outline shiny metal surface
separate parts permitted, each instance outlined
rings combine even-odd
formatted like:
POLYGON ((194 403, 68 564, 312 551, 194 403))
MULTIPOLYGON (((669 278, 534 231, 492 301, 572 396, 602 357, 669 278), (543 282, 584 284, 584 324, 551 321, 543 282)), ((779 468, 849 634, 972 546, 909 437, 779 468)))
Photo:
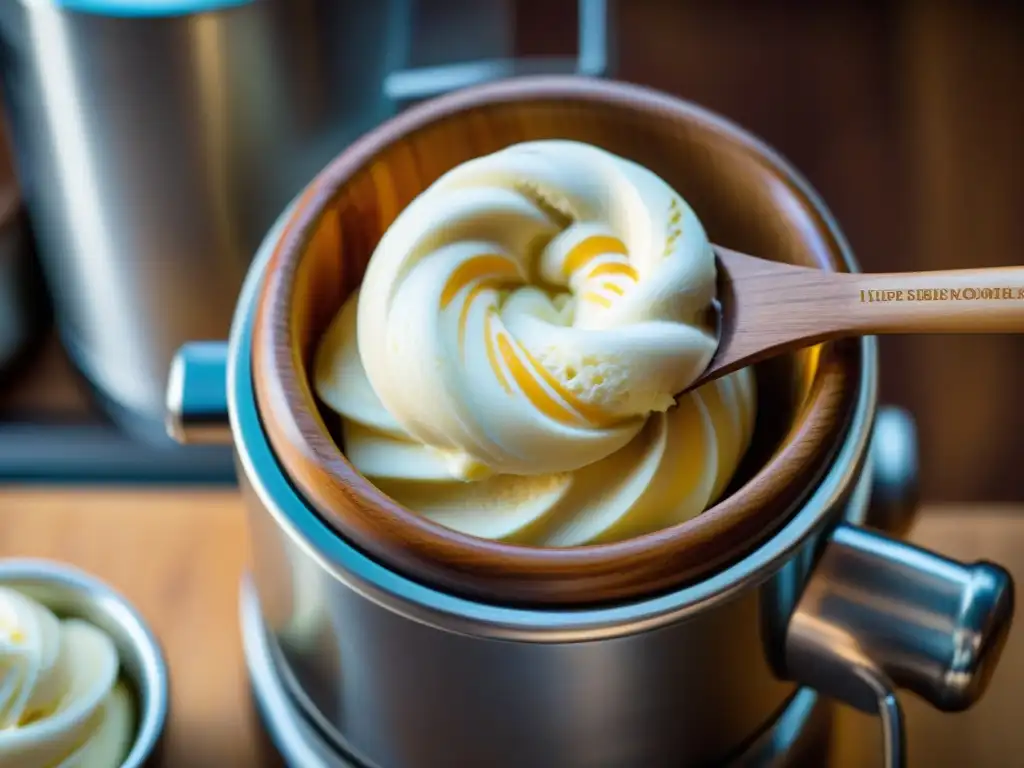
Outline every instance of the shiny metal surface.
POLYGON ((905 409, 892 406, 886 406, 879 409, 873 430, 871 450, 873 478, 872 503, 866 523, 873 527, 879 528, 892 535, 903 537, 913 524, 919 501, 918 490, 918 443, 916 426, 912 417, 905 409))
POLYGON ((16 588, 46 605, 60 616, 73 616, 88 621, 108 633, 118 648, 122 673, 133 688, 138 708, 138 727, 136 739, 120 768, 140 768, 157 756, 168 712, 169 684, 167 667, 158 641, 141 616, 123 597, 101 582, 79 570, 52 561, 20 560, 0 560, 0 584, 16 588))
POLYGON ((246 577, 241 585, 239 610, 240 622, 247 667, 254 700, 270 739, 290 768, 362 768, 345 756, 308 722, 289 697, 276 670, 262 620, 258 598, 250 580, 246 577))
POLYGON ((1012 577, 1002 568, 986 562, 965 565, 914 546, 865 530, 841 524, 834 530, 790 621, 786 646, 786 671, 822 691, 867 712, 877 707, 877 680, 886 688, 900 687, 914 692, 942 711, 959 712, 976 703, 986 688, 1010 628, 1014 605, 1012 577))
POLYGON ((167 427, 169 435, 178 442, 184 444, 225 444, 230 442, 230 427, 228 422, 226 381, 227 361, 227 342, 191 342, 181 347, 172 361, 167 383, 167 427))
MULTIPOLYGON (((136 16, 62 10, 55 3, 0 1, 0 63, 21 184, 34 223, 65 346, 111 406, 111 416, 140 435, 164 440, 164 388, 173 354, 184 341, 226 337, 240 283, 263 234, 290 198, 348 143, 399 109, 394 97, 415 98, 460 85, 442 71, 406 69, 412 39, 411 0, 340 3, 335 0, 262 0, 197 14, 136 16)), ((595 73, 603 68, 604 2, 586 2, 586 64, 595 73)), ((453 38, 448 46, 455 61, 464 42, 453 38)), ((500 76, 505 69, 483 68, 481 78, 500 76)))
POLYGON ((844 524, 836 527, 790 621, 786 641, 786 667, 788 675, 865 712, 877 712, 881 718, 886 765, 903 766, 906 760, 903 712, 895 695, 899 688, 909 689, 941 711, 959 712, 973 705, 986 689, 1009 632, 1014 606, 1013 580, 1003 568, 986 562, 964 565, 919 548, 844 524))
POLYGON ((257 507, 257 491, 242 479, 243 493, 254 510, 250 517, 253 571, 264 622, 284 685, 308 718, 343 750, 372 766, 519 765, 543 766, 670 765, 721 761, 762 728, 795 688, 773 676, 766 647, 772 640, 770 606, 753 590, 690 619, 647 632, 579 642, 535 642, 466 634, 398 614, 374 599, 372 585, 346 582, 319 564, 301 542, 283 538, 272 518, 257 507))
POLYGON ((785 709, 766 731, 759 736, 738 758, 730 763, 735 768, 782 768, 804 766, 823 766, 827 760, 832 722, 831 704, 811 689, 802 688, 788 703, 785 709))
MULTIPOLYGON (((250 579, 245 578, 240 593, 240 619, 247 664, 254 697, 264 725, 274 745, 291 768, 361 768, 351 757, 344 755, 309 722, 290 698, 278 672, 260 613, 259 601, 250 579)), ((828 753, 831 714, 829 705, 811 689, 801 689, 785 705, 781 714, 734 759, 728 763, 736 768, 783 768, 791 766, 822 765, 828 753)))

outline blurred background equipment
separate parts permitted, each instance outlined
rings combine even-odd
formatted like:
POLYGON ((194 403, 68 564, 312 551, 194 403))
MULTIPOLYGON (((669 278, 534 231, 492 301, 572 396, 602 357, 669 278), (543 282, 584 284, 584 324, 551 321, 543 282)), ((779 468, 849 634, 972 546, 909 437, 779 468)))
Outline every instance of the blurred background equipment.
POLYGON ((605 0, 583 0, 563 52, 526 62, 515 59, 516 7, 512 0, 383 0, 357 3, 332 0, 42 0, 0 1, 0 66, 20 185, 32 220, 64 350, 88 382, 91 397, 135 443, 107 427, 79 429, 52 443, 27 423, 0 428, 0 475, 37 474, 42 465, 83 478, 118 475, 105 465, 150 462, 158 475, 173 465, 201 480, 233 474, 229 453, 214 447, 183 455, 164 434, 164 393, 172 354, 186 339, 225 338, 244 270, 268 226, 306 182, 350 142, 413 101, 457 88, 524 72, 605 73, 605 0), (18 443, 6 465, 4 434, 18 443), (27 446, 40 446, 38 460, 27 446))
POLYGON ((407 4, 393 0, 376 3, 196 1, 175 3, 179 14, 135 17, 121 9, 76 11, 17 0, 3 4, 4 83, 22 189, 35 226, 64 346, 123 426, 163 440, 163 394, 171 354, 188 338, 222 337, 226 333, 244 270, 267 225, 295 193, 345 144, 389 115, 394 107, 381 88, 385 75, 400 66, 408 50, 407 4))
POLYGON ((0 132, 0 384, 9 379, 38 339, 49 318, 49 304, 34 252, 30 231, 11 164, 4 136, 0 132))

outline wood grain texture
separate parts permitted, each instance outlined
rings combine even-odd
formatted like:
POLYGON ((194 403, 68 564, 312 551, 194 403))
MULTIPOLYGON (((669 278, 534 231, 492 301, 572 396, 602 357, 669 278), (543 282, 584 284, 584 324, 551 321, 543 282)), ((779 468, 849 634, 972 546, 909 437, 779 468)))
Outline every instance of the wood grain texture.
MULTIPOLYGON (((913 238, 900 263, 885 266, 900 269, 942 269, 963 266, 1020 264, 1024 253, 1024 141, 1024 103, 1019 75, 1024 69, 1024 5, 1017 3, 934 3, 923 0, 902 2, 898 28, 900 33, 899 86, 905 95, 907 156, 910 173, 906 228, 913 238)), ((889 376, 894 385, 888 398, 908 403, 918 416, 922 467, 927 469, 922 490, 932 499, 972 501, 981 498, 1019 501, 1024 498, 1024 481, 1019 458, 1024 448, 1024 409, 1020 408, 1021 384, 1024 379, 1024 336, 1002 336, 899 339, 893 354, 909 371, 901 378, 889 376), (967 407, 951 407, 951 396, 967 407)))
POLYGON ((888 334, 920 334, 1024 333, 1024 266, 882 274, 838 273, 774 262, 717 246, 721 314, 719 323, 720 343, 712 360, 693 388, 769 357, 828 341, 856 336, 888 334))
POLYGON ((462 594, 514 603, 575 604, 614 600, 665 589, 699 577, 746 552, 777 528, 830 456, 846 423, 860 359, 858 345, 820 347, 758 368, 759 420, 754 444, 725 499, 697 518, 662 531, 618 543, 563 549, 532 548, 487 541, 454 532, 396 504, 355 471, 341 451, 336 417, 319 406, 310 389, 309 366, 316 343, 347 295, 356 287, 377 241, 399 212, 442 173, 469 159, 523 140, 569 138, 598 145, 655 170, 692 204, 714 241, 781 261, 828 270, 840 269, 845 253, 837 235, 785 164, 760 142, 729 123, 684 102, 642 88, 580 78, 528 78, 471 89, 416 107, 370 133, 343 153, 309 185, 272 257, 258 308, 254 344, 254 374, 260 411, 274 450, 300 490, 342 536, 408 575, 462 594))
POLYGON ((122 491, 73 489, 0 490, 0 557, 41 557, 62 561, 86 570, 112 586, 136 606, 161 641, 169 668, 171 701, 161 765, 173 768, 197 766, 284 766, 266 744, 257 717, 252 711, 238 625, 238 589, 248 552, 241 499, 235 491, 122 491))

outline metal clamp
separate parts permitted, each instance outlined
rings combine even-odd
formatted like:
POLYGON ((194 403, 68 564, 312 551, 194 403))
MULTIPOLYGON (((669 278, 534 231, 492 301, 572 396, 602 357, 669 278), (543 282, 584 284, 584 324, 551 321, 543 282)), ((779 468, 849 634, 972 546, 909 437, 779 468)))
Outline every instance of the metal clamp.
POLYGON ((606 73, 609 63, 608 0, 578 0, 578 51, 576 57, 504 58, 481 60, 429 67, 403 69, 387 75, 383 85, 385 96, 396 101, 409 101, 432 97, 458 89, 519 75, 558 74, 577 74, 598 77, 606 73))
POLYGON ((188 342, 177 351, 170 368, 166 396, 166 429, 171 438, 182 444, 230 444, 230 433, 227 394, 227 342, 188 342))

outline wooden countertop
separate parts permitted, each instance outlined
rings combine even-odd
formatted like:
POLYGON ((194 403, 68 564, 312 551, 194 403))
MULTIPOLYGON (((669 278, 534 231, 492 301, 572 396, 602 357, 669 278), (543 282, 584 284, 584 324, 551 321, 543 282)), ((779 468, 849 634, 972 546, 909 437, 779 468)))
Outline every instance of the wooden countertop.
MULTIPOLYGON (((165 746, 165 765, 175 767, 281 765, 267 743, 250 702, 237 619, 238 585, 248 552, 241 501, 236 491, 126 490, 69 488, 0 490, 0 557, 43 557, 67 562, 99 576, 131 600, 151 624, 163 644, 171 676, 171 708, 165 746)), ((1017 691, 1024 680, 1024 636, 1014 631, 990 694, 972 711, 958 716, 940 715, 906 695, 911 766, 953 765, 1000 766, 1024 747, 1024 736, 1017 722, 1017 691)), ((990 559, 1007 566, 1018 580, 1024 579, 1024 508, 991 506, 975 508, 933 506, 923 509, 911 537, 919 543, 963 560, 990 559)), ((873 718, 842 710, 836 745, 844 766, 877 766, 878 728, 873 718)))

